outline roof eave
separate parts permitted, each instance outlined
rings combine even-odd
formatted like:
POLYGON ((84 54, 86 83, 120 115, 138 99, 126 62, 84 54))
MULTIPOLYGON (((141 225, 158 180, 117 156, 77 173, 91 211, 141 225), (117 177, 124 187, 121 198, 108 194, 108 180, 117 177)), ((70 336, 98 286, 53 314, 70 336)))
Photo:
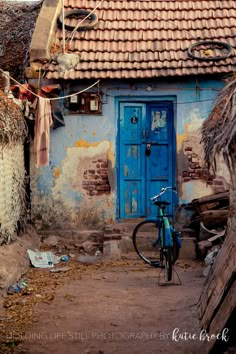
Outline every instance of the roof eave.
POLYGON ((57 28, 57 19, 62 9, 62 0, 44 0, 44 2, 37 20, 34 33, 32 39, 30 49, 30 62, 48 60, 50 57, 50 49, 55 37, 55 33, 57 28))

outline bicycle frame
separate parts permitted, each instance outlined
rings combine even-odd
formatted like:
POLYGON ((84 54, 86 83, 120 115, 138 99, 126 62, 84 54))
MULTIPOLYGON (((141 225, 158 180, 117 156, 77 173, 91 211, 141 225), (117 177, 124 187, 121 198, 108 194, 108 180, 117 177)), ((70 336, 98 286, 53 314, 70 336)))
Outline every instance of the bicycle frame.
POLYGON ((159 208, 159 218, 163 220, 164 227, 162 230, 161 225, 162 224, 160 221, 159 226, 159 234, 158 239, 160 236, 160 243, 162 248, 171 247, 173 246, 173 242, 171 230, 169 220, 167 216, 165 216, 162 208, 159 208))
POLYGON ((153 246, 156 246, 160 241, 161 248, 171 247, 173 246, 173 242, 171 228, 168 217, 165 215, 164 211, 160 206, 159 209, 159 215, 158 213, 157 217, 153 217, 145 218, 146 221, 153 221, 157 223, 158 229, 159 233, 158 231, 157 239, 153 246), (164 228, 161 227, 162 223, 161 220, 163 220, 164 226, 164 228))
MULTIPOLYGON (((158 243, 160 239, 160 242, 161 248, 172 247, 173 247, 173 242, 171 226, 167 215, 165 215, 165 207, 158 206, 159 212, 156 218, 146 218, 145 220, 149 221, 148 220, 156 222, 158 221, 158 227, 159 233, 157 237, 157 239, 154 245, 154 246, 158 244, 158 243), (162 223, 161 220, 163 220, 164 226, 163 230, 161 227, 162 223)), ((165 194, 166 190, 171 190, 176 191, 176 188, 170 187, 164 187, 166 188, 162 188, 159 194, 150 199, 154 202, 162 196, 160 195, 165 194)))

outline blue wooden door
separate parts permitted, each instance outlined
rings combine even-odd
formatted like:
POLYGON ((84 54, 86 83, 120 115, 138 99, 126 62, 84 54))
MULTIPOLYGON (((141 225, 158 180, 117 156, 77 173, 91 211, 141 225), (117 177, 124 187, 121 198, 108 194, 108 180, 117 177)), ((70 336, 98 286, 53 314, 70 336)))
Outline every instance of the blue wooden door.
MULTIPOLYGON (((163 186, 174 185, 175 175, 174 167, 175 157, 175 151, 173 141, 173 109, 172 104, 167 102, 159 103, 125 103, 120 103, 120 128, 119 151, 120 160, 119 167, 119 184, 120 188, 119 195, 119 213, 121 218, 133 218, 150 216, 154 216, 156 212, 155 208, 150 204, 150 197, 157 194, 163 186)), ((171 198, 171 194, 166 197, 171 198)))

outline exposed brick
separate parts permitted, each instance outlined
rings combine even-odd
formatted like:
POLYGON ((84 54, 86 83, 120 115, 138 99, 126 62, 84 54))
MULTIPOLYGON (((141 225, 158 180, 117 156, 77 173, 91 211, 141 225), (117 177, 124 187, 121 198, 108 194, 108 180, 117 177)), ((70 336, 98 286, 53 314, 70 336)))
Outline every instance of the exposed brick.
POLYGON ((97 194, 97 196, 111 193, 109 192, 99 191, 98 190, 96 196, 97 194))
POLYGON ((106 191, 110 190, 110 186, 108 185, 99 185, 96 187, 97 191, 106 191))
POLYGON ((102 163, 101 166, 101 168, 108 168, 108 163, 102 163))
POLYGON ((226 189, 222 186, 220 187, 216 187, 214 188, 216 193, 224 192, 225 190, 226 189))
POLYGON ((199 159, 197 157, 193 157, 192 155, 192 162, 195 163, 199 163, 199 159))
POLYGON ((189 177, 185 177, 184 179, 183 177, 183 182, 187 182, 191 180, 191 178, 189 177))
POLYGON ((90 185, 91 182, 89 181, 83 181, 82 184, 82 186, 90 185))
POLYGON ((88 170, 89 174, 95 174, 95 170, 88 170))
POLYGON ((182 176, 184 177, 188 177, 189 175, 188 171, 183 171, 182 176))
POLYGON ((185 151, 192 151, 192 147, 187 147, 186 146, 185 151))
POLYGON ((225 183, 221 180, 214 180, 213 183, 214 185, 223 186, 224 184, 225 183))
POLYGON ((91 175, 88 175, 88 179, 90 180, 94 180, 95 179, 93 174, 89 174, 91 175))
POLYGON ((103 175, 107 173, 107 170, 105 169, 98 169, 97 172, 98 174, 103 175))
POLYGON ((100 168, 101 166, 98 162, 96 165, 96 168, 100 168))
POLYGON ((200 178, 200 174, 196 173, 193 173, 192 176, 193 179, 199 179, 200 178))
POLYGON ((107 181, 105 180, 98 180, 100 181, 96 181, 96 185, 107 185, 107 181))
POLYGON ((200 167, 199 166, 199 164, 195 162, 196 163, 190 163, 190 167, 193 169, 200 167))
POLYGON ((83 180, 82 185, 85 189, 90 186, 96 186, 96 181, 84 181, 83 180))
POLYGON ((89 191, 95 190, 96 188, 96 186, 94 185, 89 185, 87 186, 85 187, 87 188, 83 188, 89 191))
POLYGON ((211 174, 208 176, 208 180, 213 180, 215 177, 216 176, 211 174))

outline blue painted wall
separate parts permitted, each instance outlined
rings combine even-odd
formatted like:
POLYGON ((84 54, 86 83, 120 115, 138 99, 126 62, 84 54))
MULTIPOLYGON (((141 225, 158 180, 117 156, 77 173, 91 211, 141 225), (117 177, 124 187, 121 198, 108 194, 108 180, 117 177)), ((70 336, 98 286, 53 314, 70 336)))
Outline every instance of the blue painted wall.
MULTIPOLYGON (((196 197, 211 193, 215 183, 207 189, 203 176, 196 177, 204 167, 200 133, 201 124, 211 111, 213 100, 224 84, 221 80, 182 80, 176 81, 168 79, 168 81, 128 82, 113 81, 100 84, 103 102, 101 115, 65 115, 65 126, 51 131, 50 166, 35 169, 33 156, 32 161, 31 181, 32 197, 32 214, 35 221, 42 225, 52 227, 66 222, 70 223, 87 222, 98 223, 111 222, 119 216, 117 206, 119 202, 117 191, 119 184, 117 177, 118 162, 117 141, 119 131, 118 120, 118 103, 120 99, 141 102, 172 100, 174 104, 174 128, 176 132, 177 156, 177 175, 179 198, 180 202, 187 202, 196 197), (95 185, 94 175, 102 184, 95 185), (194 164, 199 167, 192 168, 194 164), (193 179, 191 173, 196 175, 193 179)), ((86 87, 86 83, 80 86, 73 87, 73 91, 86 87)), ((222 185, 218 184, 222 189, 225 183, 223 180, 222 185)))

